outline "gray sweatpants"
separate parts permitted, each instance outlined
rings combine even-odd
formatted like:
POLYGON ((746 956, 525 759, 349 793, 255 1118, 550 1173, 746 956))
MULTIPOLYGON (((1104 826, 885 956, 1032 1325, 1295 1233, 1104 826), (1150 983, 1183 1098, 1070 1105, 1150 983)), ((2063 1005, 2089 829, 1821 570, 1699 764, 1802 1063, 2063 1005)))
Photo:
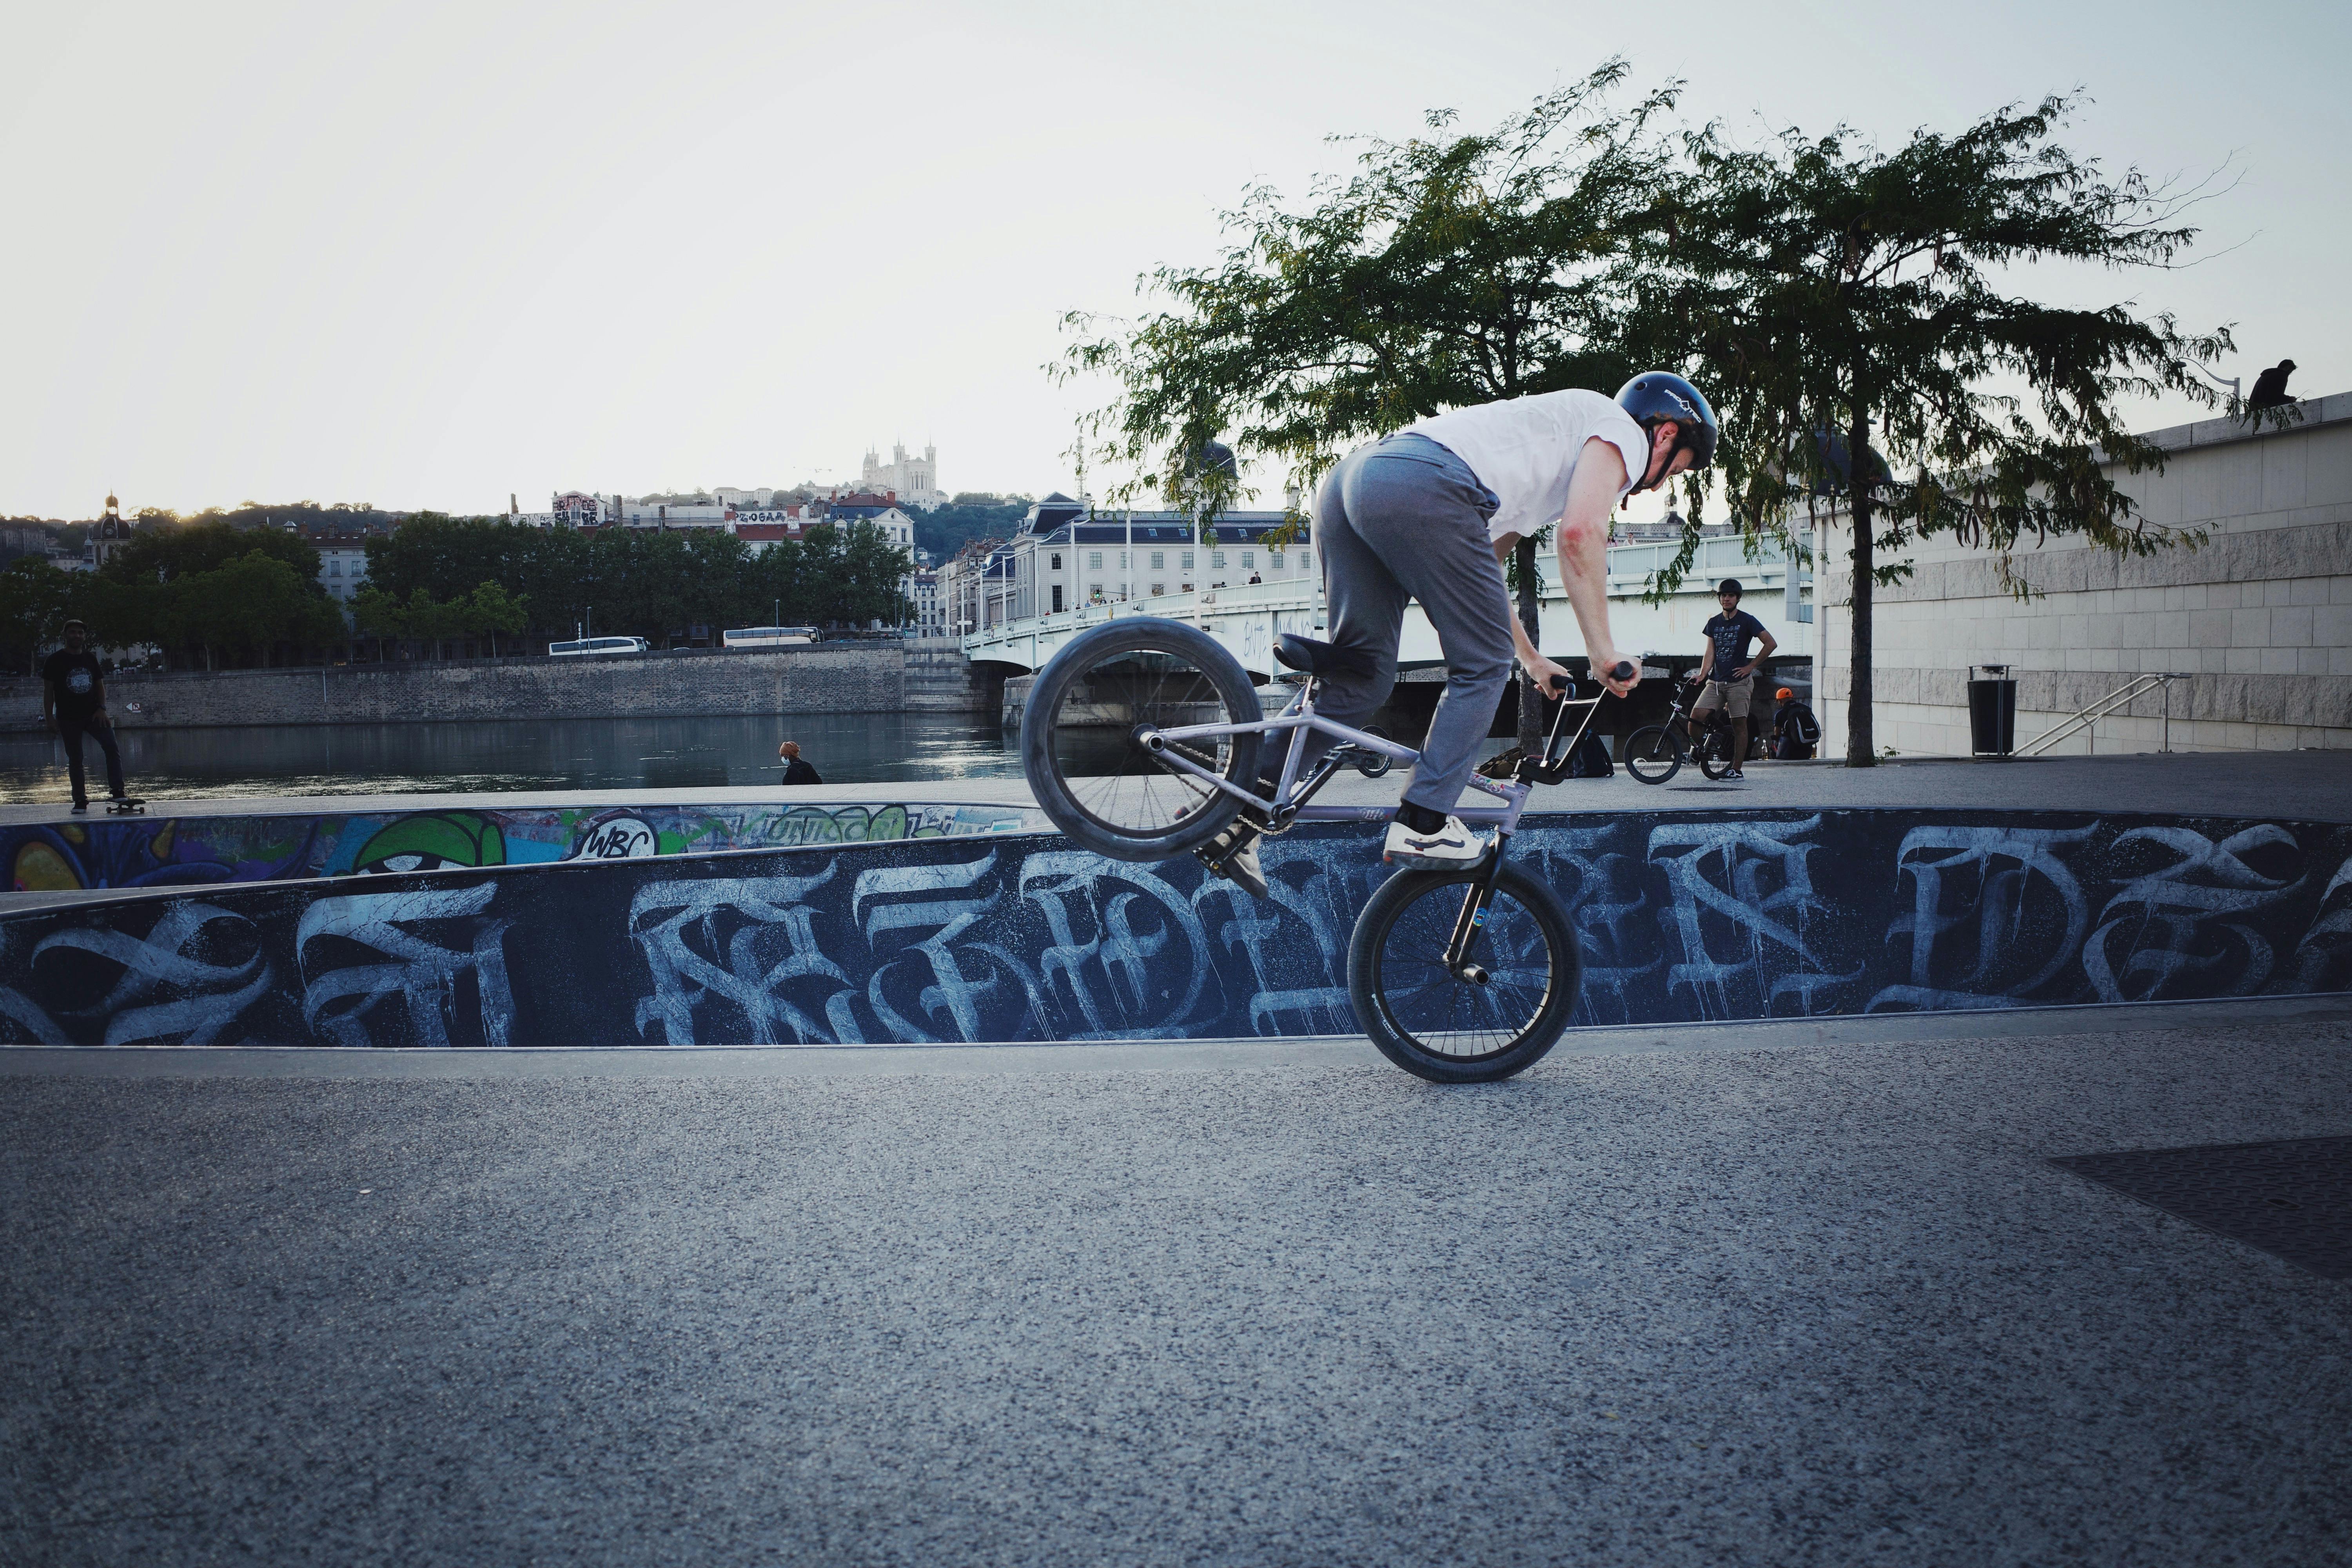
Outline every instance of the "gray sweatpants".
POLYGON ((1318 496, 1316 535, 1322 554, 1331 642, 1370 657, 1371 674, 1329 677, 1318 686, 1318 713, 1359 727, 1386 699, 1394 682, 1401 626, 1408 599, 1419 601, 1439 637, 1449 675, 1403 800, 1441 812, 1454 808, 1491 727, 1515 659, 1508 595, 1486 525, 1499 501, 1459 457, 1424 436, 1400 433, 1349 453, 1324 480, 1318 496))

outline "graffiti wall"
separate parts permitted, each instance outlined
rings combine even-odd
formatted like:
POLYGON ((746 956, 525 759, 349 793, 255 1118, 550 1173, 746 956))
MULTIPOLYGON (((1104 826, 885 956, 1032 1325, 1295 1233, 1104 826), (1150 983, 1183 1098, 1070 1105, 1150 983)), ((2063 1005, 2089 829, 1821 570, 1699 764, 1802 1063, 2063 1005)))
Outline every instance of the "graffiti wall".
MULTIPOLYGON (((0 1033, 15 1044, 653 1047, 1270 1036, 1354 1031, 1344 986, 1344 946, 1358 908, 1382 877, 1374 830, 1350 826, 1304 827, 1264 847, 1272 897, 1256 900, 1185 861, 1142 867, 1103 861, 1052 836, 911 837, 760 853, 568 862, 527 871, 412 870, 392 863, 468 842, 407 837, 370 882, 225 888, 180 898, 76 905, 0 919, 0 1033)), ((1608 1025, 2305 993, 2352 989, 2352 826, 2038 814, 1823 812, 1768 815, 1657 814, 1532 821, 1513 851, 1543 870, 1575 911, 1586 963, 1578 1023, 1608 1025)))
POLYGON ((0 828, 0 848, 17 892, 186 886, 394 872, 687 855, 714 851, 1039 831, 1046 826, 1043 814, 1028 807, 948 804, 789 805, 768 804, 424 810, 404 813, 113 816, 0 828))

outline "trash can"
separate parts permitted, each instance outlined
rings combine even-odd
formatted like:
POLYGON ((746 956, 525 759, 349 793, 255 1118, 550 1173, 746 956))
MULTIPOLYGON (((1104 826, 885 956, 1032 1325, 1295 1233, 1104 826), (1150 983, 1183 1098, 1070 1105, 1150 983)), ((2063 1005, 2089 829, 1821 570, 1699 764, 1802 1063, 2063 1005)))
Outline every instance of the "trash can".
POLYGON ((2005 665, 1970 666, 1971 675, 1967 683, 1973 755, 1979 758, 2007 758, 2014 752, 2017 684, 2005 665), (1986 673, 1980 678, 1975 674, 1979 669, 1986 673))

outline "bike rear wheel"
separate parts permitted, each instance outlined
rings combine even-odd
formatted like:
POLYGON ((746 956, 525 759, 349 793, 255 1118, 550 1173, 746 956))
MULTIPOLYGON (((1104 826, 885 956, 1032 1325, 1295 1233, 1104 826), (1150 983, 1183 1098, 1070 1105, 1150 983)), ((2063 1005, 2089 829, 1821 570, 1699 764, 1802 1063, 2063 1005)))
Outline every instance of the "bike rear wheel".
MULTIPOLYGON (((1145 732, 1189 726, 1257 723, 1264 716, 1254 686, 1238 664, 1211 636, 1181 622, 1138 617, 1114 621, 1084 633, 1061 648, 1035 677, 1023 718, 1021 745, 1024 773, 1041 809, 1072 839, 1096 854, 1145 862, 1173 858, 1203 845, 1231 823, 1240 808, 1236 799, 1149 751, 1137 738, 1145 732)), ((1255 784, 1262 736, 1255 732, 1168 742, 1172 752, 1246 790, 1255 784)))
POLYGON ((1468 957, 1487 973, 1484 985, 1454 975, 1444 962, 1452 933, 1484 873, 1403 871, 1393 875, 1368 900, 1351 938, 1348 969, 1350 994, 1360 1024, 1385 1057, 1409 1072, 1441 1084, 1493 1081, 1524 1071, 1551 1049, 1572 1017, 1580 984, 1580 958, 1568 911, 1549 887, 1529 874, 1506 864, 1468 957))
POLYGON ((1683 764, 1683 749, 1672 731, 1664 726, 1649 726, 1635 731, 1626 742, 1625 763, 1628 770, 1638 781, 1647 784, 1662 784, 1671 779, 1683 764))

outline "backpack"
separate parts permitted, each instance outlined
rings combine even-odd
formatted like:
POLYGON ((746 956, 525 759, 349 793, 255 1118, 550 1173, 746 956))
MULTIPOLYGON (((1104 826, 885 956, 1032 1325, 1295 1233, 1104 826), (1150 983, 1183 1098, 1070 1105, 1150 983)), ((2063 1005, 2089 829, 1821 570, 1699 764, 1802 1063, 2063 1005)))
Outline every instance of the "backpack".
POLYGON ((1614 772, 1606 743, 1598 733, 1588 731, 1584 738, 1573 750, 1569 759, 1568 776, 1577 778, 1611 777, 1614 772))
POLYGON ((1804 744, 1810 746, 1818 744, 1822 736, 1822 730, 1817 719, 1808 705, 1799 702, 1791 704, 1792 724, 1795 738, 1804 744))

